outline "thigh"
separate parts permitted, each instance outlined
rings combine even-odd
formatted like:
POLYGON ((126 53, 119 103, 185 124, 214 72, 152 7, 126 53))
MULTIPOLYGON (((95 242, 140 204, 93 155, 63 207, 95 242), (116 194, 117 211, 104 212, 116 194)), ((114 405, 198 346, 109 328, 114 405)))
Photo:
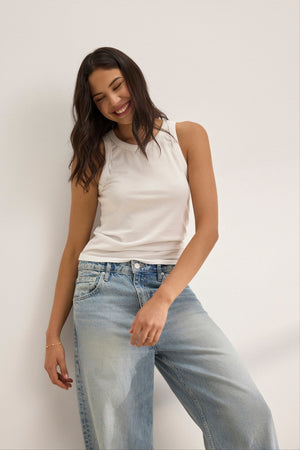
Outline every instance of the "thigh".
POLYGON ((97 365, 99 365, 98 372, 109 381, 111 376, 122 377, 123 383, 134 374, 137 362, 153 351, 150 347, 138 347, 130 345, 131 335, 129 331, 131 324, 140 308, 139 302, 132 281, 128 275, 111 272, 107 278, 103 277, 96 287, 88 296, 81 288, 80 296, 74 294, 73 310, 74 325, 76 329, 78 344, 78 352, 82 363, 86 368, 86 372, 90 371, 94 372, 97 365))
POLYGON ((155 364, 158 369, 190 415, 203 431, 206 448, 229 448, 233 449, 248 448, 277 448, 274 426, 269 409, 246 367, 235 348, 220 328, 211 318, 191 288, 187 286, 171 305, 165 326, 156 347, 155 364))
POLYGON ((234 379, 241 380, 254 386, 254 382, 251 378, 250 374, 233 345, 221 329, 210 316, 204 308, 200 300, 188 285, 170 306, 166 323, 156 347, 156 353, 176 362, 177 366, 187 367, 195 365, 203 372, 203 376, 207 375, 211 382, 224 380, 225 377, 228 378, 229 385, 234 385, 234 379), (214 375, 210 377, 209 374, 214 375))
POLYGON ((152 435, 154 360, 154 349, 147 347, 137 347, 130 344, 131 335, 129 331, 132 322, 139 308, 139 304, 130 277, 124 274, 110 272, 108 277, 103 277, 85 289, 82 285, 75 293, 73 304, 75 357, 76 380, 81 419, 87 447, 93 448, 94 442, 101 448, 130 448, 135 449, 152 448, 152 435))

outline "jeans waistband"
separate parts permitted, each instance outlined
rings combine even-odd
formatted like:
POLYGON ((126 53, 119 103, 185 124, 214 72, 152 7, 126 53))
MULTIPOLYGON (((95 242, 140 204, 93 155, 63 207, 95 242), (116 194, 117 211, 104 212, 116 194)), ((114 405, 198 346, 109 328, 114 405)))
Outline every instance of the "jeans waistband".
POLYGON ((106 277, 108 277, 110 272, 122 273, 130 275, 136 273, 156 273, 160 280, 165 273, 170 273, 176 264, 153 264, 142 262, 138 260, 132 260, 124 262, 107 262, 89 261, 79 260, 78 265, 78 272, 82 269, 88 269, 97 271, 101 272, 105 272, 106 277))

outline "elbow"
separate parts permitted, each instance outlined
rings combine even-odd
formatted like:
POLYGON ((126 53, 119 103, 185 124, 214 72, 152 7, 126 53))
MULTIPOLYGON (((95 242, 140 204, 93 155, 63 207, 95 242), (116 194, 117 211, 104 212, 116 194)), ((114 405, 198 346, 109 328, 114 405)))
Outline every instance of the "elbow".
POLYGON ((205 229, 203 226, 199 227, 198 228, 195 234, 201 236, 201 238, 202 240, 204 235, 205 237, 206 242, 211 242, 212 246, 213 245, 218 241, 219 236, 218 229, 217 229, 210 227, 205 227, 205 229))
POLYGON ((212 233, 213 238, 212 236, 212 238, 214 243, 218 241, 219 235, 218 230, 213 232, 212 233))
POLYGON ((218 232, 214 230, 213 230, 210 235, 210 241, 212 248, 213 248, 218 240, 219 236, 218 232))

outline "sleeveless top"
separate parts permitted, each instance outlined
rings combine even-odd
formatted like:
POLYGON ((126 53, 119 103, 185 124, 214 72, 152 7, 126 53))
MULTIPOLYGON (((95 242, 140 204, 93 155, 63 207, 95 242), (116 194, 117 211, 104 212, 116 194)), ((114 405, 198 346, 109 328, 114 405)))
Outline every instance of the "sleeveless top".
POLYGON ((184 249, 190 209, 190 191, 187 172, 187 164, 179 145, 175 125, 175 121, 163 118, 162 125, 158 133, 155 137, 161 148, 161 152, 156 142, 152 139, 146 146, 147 159, 137 145, 124 142, 117 137, 112 128, 103 137, 105 149, 105 161, 100 178, 98 187, 100 208, 100 222, 94 231, 93 235, 83 249, 79 256, 79 260, 109 262, 122 262, 134 260, 152 264, 175 264, 184 249), (166 128, 174 137, 163 131, 166 128))

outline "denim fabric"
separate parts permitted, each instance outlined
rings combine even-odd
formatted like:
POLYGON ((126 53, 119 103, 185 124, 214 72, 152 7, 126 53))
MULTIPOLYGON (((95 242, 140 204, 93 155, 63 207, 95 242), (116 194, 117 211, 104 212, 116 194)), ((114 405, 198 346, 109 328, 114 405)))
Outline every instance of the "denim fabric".
POLYGON ((105 449, 124 450, 153 450, 153 399, 154 365, 158 369, 189 415, 202 431, 206 449, 231 450, 257 449, 262 450, 279 449, 276 433, 271 412, 236 350, 222 331, 210 317, 188 284, 181 293, 171 304, 165 324, 158 342, 151 347, 131 345, 129 329, 138 311, 156 291, 175 265, 149 264, 134 260, 118 263, 110 262, 79 261, 73 301, 75 381, 84 442, 87 450, 105 449))

